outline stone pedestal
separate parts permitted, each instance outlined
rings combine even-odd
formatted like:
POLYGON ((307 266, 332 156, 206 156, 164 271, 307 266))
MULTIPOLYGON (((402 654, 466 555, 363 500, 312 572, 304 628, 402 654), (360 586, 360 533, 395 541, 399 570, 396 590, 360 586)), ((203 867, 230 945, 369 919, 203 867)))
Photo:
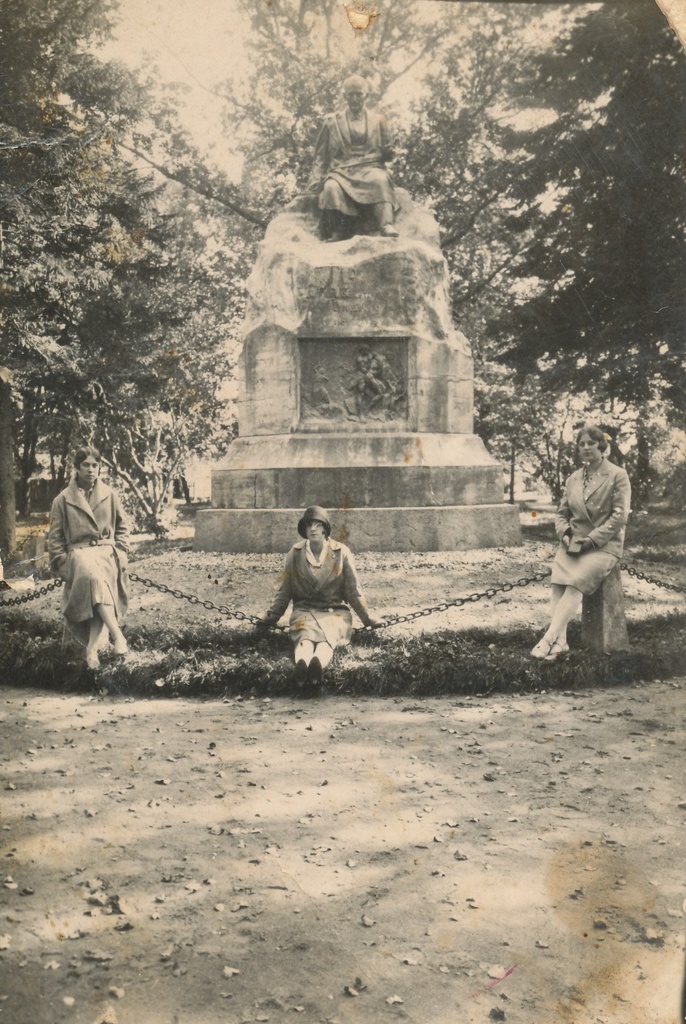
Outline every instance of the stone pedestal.
POLYGON ((620 569, 618 565, 608 576, 594 594, 583 598, 582 607, 582 644, 588 649, 606 653, 610 653, 629 650, 628 633, 624 607, 624 599, 620 569))
POLYGON ((344 242, 324 243, 316 237, 316 212, 310 200, 298 199, 270 223, 249 280, 244 345, 240 363, 239 436, 225 461, 212 474, 212 509, 197 514, 195 548, 201 550, 248 551, 285 550, 293 543, 298 513, 315 502, 331 510, 334 531, 358 550, 435 550, 520 544, 517 508, 503 504, 502 470, 473 433, 473 368, 468 340, 454 328, 450 315, 447 265, 439 247, 438 227, 431 213, 416 206, 403 190, 398 190, 402 208, 396 222, 401 237, 357 236, 344 242))

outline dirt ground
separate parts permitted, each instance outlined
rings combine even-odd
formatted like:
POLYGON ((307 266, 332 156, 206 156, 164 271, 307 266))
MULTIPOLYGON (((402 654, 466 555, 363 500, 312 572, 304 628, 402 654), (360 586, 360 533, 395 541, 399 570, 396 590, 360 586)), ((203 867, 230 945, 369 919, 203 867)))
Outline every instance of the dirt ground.
MULTIPOLYGON (((0 1024, 241 1024, 295 1020, 344 1024, 404 1020, 419 1024, 466 1024, 499 1020, 522 1024, 671 1024, 676 1018, 683 961, 684 691, 682 681, 666 680, 600 692, 561 692, 486 698, 270 700, 136 700, 107 693, 107 669, 89 696, 64 696, 6 686, 0 692, 3 858, 0 919, 0 1024)), ((530 537, 522 548, 450 553, 359 554, 356 563, 374 614, 406 612, 539 571, 551 563, 552 546, 530 537)), ((267 607, 283 556, 199 554, 174 546, 137 545, 132 571, 227 606, 260 615, 267 607)), ((440 629, 531 629, 532 643, 545 624, 549 588, 539 583, 387 630, 394 638, 440 629)), ((218 621, 218 614, 133 583, 129 622, 131 630, 218 621)), ((630 620, 684 611, 683 597, 623 576, 630 620)), ((13 613, 42 621, 59 618, 59 594, 51 594, 13 613)), ((667 562, 642 566, 647 573, 683 582, 667 562)), ((139 639, 131 658, 153 663, 159 653, 139 639)), ((226 629, 248 628, 232 618, 226 629)))
POLYGON ((515 1024, 674 1024, 683 964, 684 691, 682 681, 658 682, 592 694, 571 692, 485 699, 271 701, 144 701, 100 695, 63 696, 4 687, 0 699, 3 741, 1 981, 0 1020, 13 1024, 231 1024, 281 1021, 460 1024, 505 1020, 515 1024))

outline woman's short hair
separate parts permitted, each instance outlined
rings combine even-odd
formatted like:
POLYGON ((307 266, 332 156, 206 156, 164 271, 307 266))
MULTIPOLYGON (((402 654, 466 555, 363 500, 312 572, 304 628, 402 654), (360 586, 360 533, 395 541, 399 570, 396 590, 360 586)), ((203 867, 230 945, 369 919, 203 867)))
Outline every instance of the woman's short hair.
POLYGON ((608 447, 608 439, 602 429, 594 425, 582 427, 578 432, 576 438, 576 446, 578 447, 582 436, 586 435, 598 444, 600 452, 605 452, 608 447))
POLYGON ((93 446, 83 446, 76 450, 73 457, 73 464, 75 469, 78 469, 85 460, 90 457, 94 458, 99 464, 101 461, 101 455, 98 449, 93 446))

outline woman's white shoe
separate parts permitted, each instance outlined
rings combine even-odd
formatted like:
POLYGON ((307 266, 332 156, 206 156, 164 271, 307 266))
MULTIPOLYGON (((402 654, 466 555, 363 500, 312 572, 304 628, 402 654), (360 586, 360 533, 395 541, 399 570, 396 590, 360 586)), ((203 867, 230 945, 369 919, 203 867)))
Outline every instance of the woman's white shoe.
POLYGON ((550 653, 554 645, 554 641, 547 640, 543 637, 536 646, 531 650, 530 655, 532 657, 541 660, 546 659, 550 653))
POLYGON ((569 647, 566 643, 562 644, 555 640, 552 645, 548 654, 544 656, 544 660, 549 661, 554 661, 561 655, 569 652, 569 647))

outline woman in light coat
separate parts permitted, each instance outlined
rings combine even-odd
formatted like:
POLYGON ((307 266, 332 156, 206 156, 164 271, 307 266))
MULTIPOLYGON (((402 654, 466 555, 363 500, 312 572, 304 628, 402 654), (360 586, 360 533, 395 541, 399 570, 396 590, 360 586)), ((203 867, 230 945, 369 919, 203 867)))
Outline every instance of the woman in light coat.
POLYGON ((606 460, 608 441, 600 428, 588 425, 579 431, 576 442, 582 468, 572 473, 566 481, 564 495, 555 518, 555 528, 560 544, 552 566, 551 620, 547 631, 530 653, 535 658, 552 661, 567 651, 567 626, 580 607, 583 596, 593 594, 618 563, 622 555, 626 524, 629 516, 631 491, 629 478, 625 470, 606 460))
POLYGON ((318 684, 321 680, 323 671, 331 661, 335 646, 349 644, 352 632, 352 608, 366 626, 377 626, 381 623, 369 614, 367 603, 360 590, 352 554, 346 546, 330 538, 331 527, 328 513, 318 505, 308 508, 298 523, 298 532, 304 539, 293 546, 287 556, 285 565, 275 597, 262 622, 267 625, 275 625, 292 600, 293 606, 289 624, 290 637, 293 643, 297 682, 301 685, 306 681, 318 684))
POLYGON ((113 641, 115 654, 124 656, 129 648, 120 628, 128 605, 126 569, 128 562, 127 553, 128 525, 116 492, 99 479, 100 454, 95 447, 83 447, 76 452, 74 458, 74 474, 69 484, 57 497, 52 505, 48 543, 50 562, 53 570, 65 580, 62 601, 62 609, 68 628, 85 649, 88 668, 97 669, 99 665, 99 649, 106 629, 113 641))

